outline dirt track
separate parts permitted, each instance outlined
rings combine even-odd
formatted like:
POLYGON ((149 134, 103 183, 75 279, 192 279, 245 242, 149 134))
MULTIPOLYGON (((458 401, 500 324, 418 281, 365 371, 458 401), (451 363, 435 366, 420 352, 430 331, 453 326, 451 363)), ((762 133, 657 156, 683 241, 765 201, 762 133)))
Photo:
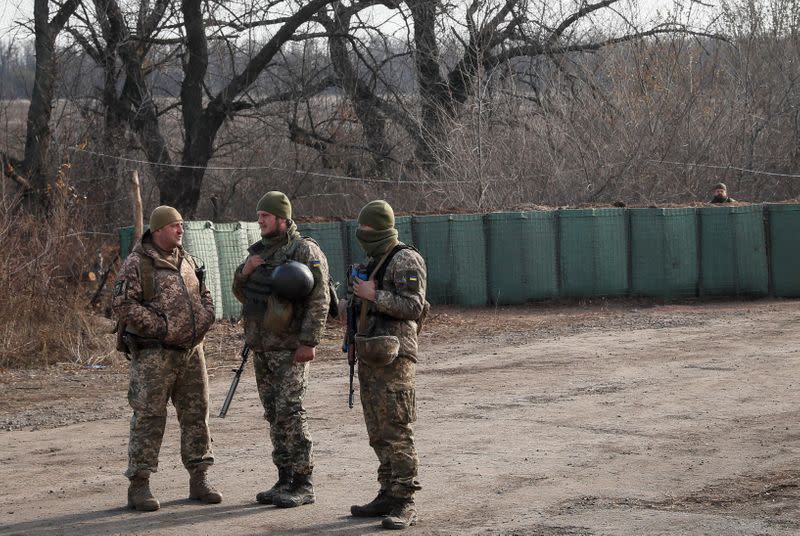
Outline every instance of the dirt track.
MULTIPOLYGON (((495 310, 440 311, 425 338, 418 374, 419 421, 416 428, 421 463, 420 524, 408 534, 474 534, 595 535, 666 534, 787 535, 800 533, 800 303, 791 300, 654 306, 632 303, 585 306, 536 306, 495 310)), ((43 373, 0 373, 0 534, 244 534, 305 533, 364 534, 380 532, 377 521, 348 518, 349 504, 369 500, 376 491, 374 455, 368 447, 360 409, 346 408, 346 374, 334 337, 329 338, 313 366, 308 406, 315 443, 317 504, 287 511, 255 505, 254 494, 274 482, 265 427, 255 392, 252 369, 245 375, 228 419, 211 418, 217 460, 211 476, 226 497, 221 505, 201 506, 186 500, 186 473, 179 463, 177 422, 171 411, 154 491, 162 502, 162 510, 144 515, 124 509, 127 418, 124 369, 120 366, 100 371, 57 369, 43 373)), ((213 415, 217 412, 228 385, 232 361, 215 358, 223 349, 220 336, 209 342, 213 415)))

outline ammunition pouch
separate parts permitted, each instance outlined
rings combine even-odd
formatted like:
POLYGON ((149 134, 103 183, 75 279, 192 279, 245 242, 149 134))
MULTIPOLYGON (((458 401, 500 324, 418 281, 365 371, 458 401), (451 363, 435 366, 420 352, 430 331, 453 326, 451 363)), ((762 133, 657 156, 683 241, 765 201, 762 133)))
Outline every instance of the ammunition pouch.
POLYGON ((395 360, 399 354, 400 344, 398 337, 390 335, 381 336, 367 337, 360 335, 355 335, 355 346, 357 358, 368 365, 377 366, 386 366, 395 360))
POLYGON ((272 293, 267 297, 266 312, 264 316, 262 326, 265 331, 274 336, 281 337, 285 336, 292 322, 294 314, 294 308, 291 302, 279 298, 272 293))

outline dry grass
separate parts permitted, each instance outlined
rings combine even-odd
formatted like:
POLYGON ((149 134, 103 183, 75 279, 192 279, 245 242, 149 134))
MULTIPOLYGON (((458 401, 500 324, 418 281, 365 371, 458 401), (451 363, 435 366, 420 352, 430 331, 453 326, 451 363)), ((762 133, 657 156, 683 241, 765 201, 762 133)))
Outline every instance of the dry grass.
POLYGON ((58 362, 71 362, 83 365, 97 364, 113 358, 113 337, 110 333, 111 321, 100 318, 87 307, 92 292, 80 279, 93 268, 96 244, 87 239, 80 206, 71 206, 56 192, 53 196, 53 209, 47 222, 43 223, 24 213, 18 201, 3 197, 0 213, 0 294, 3 298, 0 302, 0 367, 32 367, 45 366, 58 362))

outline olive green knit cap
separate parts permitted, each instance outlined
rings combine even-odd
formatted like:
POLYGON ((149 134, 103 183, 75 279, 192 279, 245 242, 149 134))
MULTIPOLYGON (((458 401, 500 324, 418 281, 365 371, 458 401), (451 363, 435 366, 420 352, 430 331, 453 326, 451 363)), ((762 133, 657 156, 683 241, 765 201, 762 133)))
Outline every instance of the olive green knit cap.
POLYGON ((263 211, 288 220, 291 219, 292 213, 292 209, 291 204, 287 196, 281 192, 277 191, 269 191, 259 201, 257 205, 257 211, 263 211))
POLYGON ((385 200, 376 200, 370 202, 362 208, 358 218, 358 223, 362 225, 366 225, 376 230, 385 230, 393 228, 395 224, 394 212, 391 206, 385 200))
POLYGON ((150 217, 149 223, 150 231, 154 232, 174 222, 182 221, 183 219, 180 213, 173 207, 163 205, 154 209, 150 217))

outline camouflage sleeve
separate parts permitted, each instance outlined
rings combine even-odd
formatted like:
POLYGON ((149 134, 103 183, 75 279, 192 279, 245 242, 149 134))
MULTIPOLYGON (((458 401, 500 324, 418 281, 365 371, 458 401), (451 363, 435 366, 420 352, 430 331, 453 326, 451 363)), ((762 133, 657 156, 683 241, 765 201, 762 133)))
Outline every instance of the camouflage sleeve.
POLYGON ((330 298, 328 285, 329 271, 327 260, 323 252, 314 242, 304 241, 307 247, 298 247, 293 259, 306 264, 312 272, 314 279, 314 286, 304 305, 304 311, 298 340, 303 344, 310 346, 318 345, 322 337, 328 315, 330 298))
POLYGON ((417 320, 421 315, 425 302, 427 275, 424 261, 418 253, 410 249, 404 249, 396 254, 387 268, 385 278, 393 283, 395 291, 385 290, 376 291, 375 307, 379 312, 400 320, 417 320))
POLYGON ((133 252, 125 261, 119 273, 113 289, 112 308, 117 318, 123 322, 133 331, 142 337, 162 339, 166 334, 167 330, 167 320, 165 315, 161 312, 142 304, 142 288, 139 271, 140 257, 133 252))
POLYGON ((246 277, 242 275, 242 271, 245 263, 243 261, 236 269, 234 273, 233 281, 232 286, 232 291, 237 300, 243 304, 245 303, 244 285, 247 279, 246 277))

